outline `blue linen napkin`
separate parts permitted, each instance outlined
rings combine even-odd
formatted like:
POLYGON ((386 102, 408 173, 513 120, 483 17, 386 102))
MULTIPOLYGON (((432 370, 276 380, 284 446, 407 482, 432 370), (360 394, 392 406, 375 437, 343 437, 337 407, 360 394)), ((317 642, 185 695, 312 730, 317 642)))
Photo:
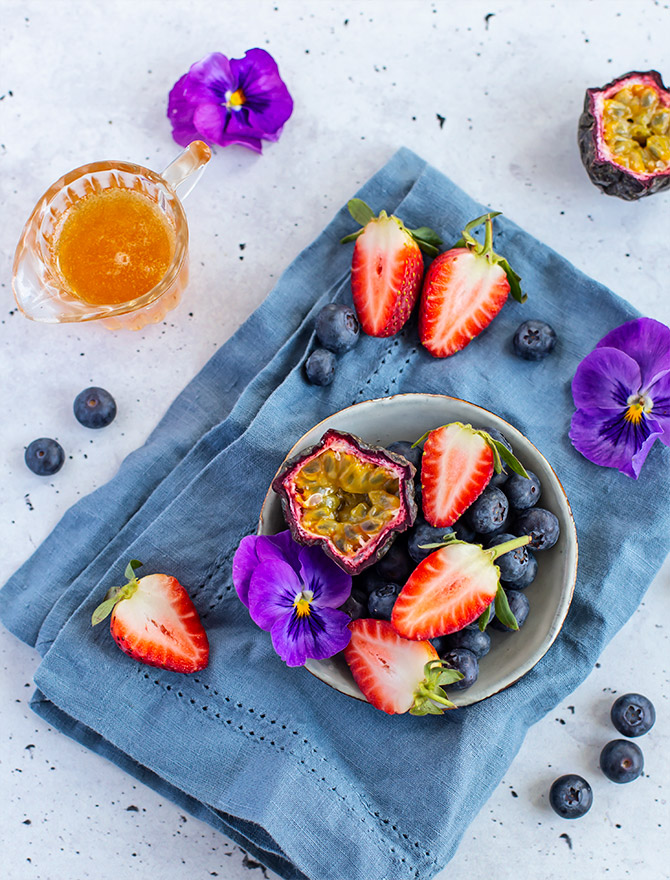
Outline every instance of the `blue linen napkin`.
MULTIPOLYGON (((496 245, 521 275, 529 303, 509 302, 490 327, 455 358, 435 360, 419 345, 414 321, 393 339, 362 338, 355 349, 339 358, 336 380, 327 389, 308 385, 302 375, 315 315, 327 301, 348 301, 351 248, 338 244, 353 224, 344 208, 318 238, 288 268, 269 297, 184 390, 144 446, 129 456, 114 479, 73 507, 39 549, 0 592, 0 616, 8 628, 42 653, 32 707, 50 723, 219 829, 286 880, 427 880, 448 863, 466 827, 500 780, 529 727, 586 678, 606 643, 632 614, 670 548, 670 450, 656 443, 637 482, 589 463, 573 450, 567 435, 573 407, 569 384, 578 363, 604 334, 638 312, 504 217, 496 220, 496 245), (311 426, 345 405, 400 392, 433 392, 465 398, 502 416, 529 437, 551 462, 571 500, 580 542, 580 566, 572 607, 558 639, 541 662, 516 685, 484 702, 444 717, 388 716, 332 690, 301 669, 288 669, 273 652, 268 635, 255 627, 231 586, 231 559, 242 536, 253 532, 264 494, 287 449, 311 426), (142 559, 146 572, 167 571, 189 588, 212 644, 208 669, 185 677, 139 665, 117 650, 105 624, 92 630, 89 616, 110 585, 118 584, 129 558, 142 559), (529 363, 514 357, 509 343, 517 325, 529 316, 547 320, 558 331, 558 349, 542 363, 529 363)), ((412 152, 402 148, 357 194, 377 210, 396 211, 409 227, 431 225, 449 244, 483 208, 412 152)), ((421 434, 426 426, 412 426, 399 440, 421 434)))

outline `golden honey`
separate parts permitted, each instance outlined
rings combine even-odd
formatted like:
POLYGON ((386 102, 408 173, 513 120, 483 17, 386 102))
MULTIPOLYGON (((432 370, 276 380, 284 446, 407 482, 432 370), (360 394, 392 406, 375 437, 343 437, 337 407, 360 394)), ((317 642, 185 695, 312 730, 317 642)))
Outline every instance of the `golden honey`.
POLYGON ((55 239, 54 252, 58 270, 71 294, 88 303, 96 305, 110 305, 130 302, 147 293, 163 278, 171 263, 176 244, 175 229, 153 199, 139 191, 113 187, 86 196, 75 203, 67 212, 55 239))

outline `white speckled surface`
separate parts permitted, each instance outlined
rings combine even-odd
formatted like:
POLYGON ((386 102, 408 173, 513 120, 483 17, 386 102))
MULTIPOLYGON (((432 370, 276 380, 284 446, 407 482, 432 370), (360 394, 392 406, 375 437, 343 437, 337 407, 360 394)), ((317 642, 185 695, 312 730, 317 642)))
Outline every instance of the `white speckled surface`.
MULTIPOLYGON (((416 150, 480 200, 493 205, 651 316, 670 324, 667 245, 670 193, 628 204, 602 195, 586 179, 574 141, 584 90, 631 69, 657 68, 667 77, 670 5, 652 0, 564 0, 560 2, 424 2, 420 0, 189 2, 0 0, 0 358, 2 366, 0 449, 2 466, 0 583, 31 553, 71 503, 111 477, 125 455, 140 444, 178 391, 272 288, 274 280, 344 202, 401 144, 416 150), (257 44, 273 53, 295 99, 296 109, 281 139, 260 158, 239 148, 219 149, 186 206, 191 230, 192 282, 184 301, 165 323, 134 334, 110 333, 97 326, 43 326, 25 321, 15 310, 10 292, 11 260, 21 229, 37 198, 61 173, 91 159, 122 158, 162 169, 177 152, 164 115, 168 90, 192 62, 215 49, 235 57, 257 44), (120 414, 111 428, 91 434, 74 422, 70 407, 77 392, 91 383, 109 388, 118 400, 120 414), (69 458, 53 479, 37 479, 22 464, 24 445, 43 435, 58 437, 69 458)), ((598 667, 568 701, 531 730, 520 753, 441 877, 568 880, 580 875, 667 879, 668 715, 670 567, 667 561, 640 608, 602 656, 598 667), (643 739, 646 775, 629 786, 614 786, 597 769, 600 747, 616 735, 608 720, 613 693, 645 692, 658 707, 657 727, 643 739), (547 789, 555 776, 572 770, 590 778, 596 800, 590 813, 577 823, 558 820, 547 805, 547 789)), ((267 876, 232 844, 86 750, 50 729, 27 708, 38 655, 0 628, 0 843, 5 880, 55 880, 159 875, 165 880, 267 876)))

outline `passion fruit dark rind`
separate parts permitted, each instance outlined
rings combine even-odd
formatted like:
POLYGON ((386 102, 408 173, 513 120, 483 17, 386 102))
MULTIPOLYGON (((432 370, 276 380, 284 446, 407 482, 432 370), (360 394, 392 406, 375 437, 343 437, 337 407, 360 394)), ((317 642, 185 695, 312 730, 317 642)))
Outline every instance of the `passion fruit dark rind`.
POLYGON ((632 71, 599 88, 591 88, 586 91, 584 109, 579 121, 578 140, 582 161, 592 182, 604 192, 626 200, 635 200, 670 187, 670 95, 659 73, 655 70, 644 72, 632 71))
POLYGON ((317 444, 303 451, 285 463, 273 481, 273 489, 280 497, 285 519, 296 542, 308 545, 321 545, 324 552, 349 574, 357 574, 380 559, 390 547, 398 533, 410 528, 416 519, 417 509, 414 497, 415 467, 402 456, 380 447, 368 444, 355 435, 329 429, 317 444))

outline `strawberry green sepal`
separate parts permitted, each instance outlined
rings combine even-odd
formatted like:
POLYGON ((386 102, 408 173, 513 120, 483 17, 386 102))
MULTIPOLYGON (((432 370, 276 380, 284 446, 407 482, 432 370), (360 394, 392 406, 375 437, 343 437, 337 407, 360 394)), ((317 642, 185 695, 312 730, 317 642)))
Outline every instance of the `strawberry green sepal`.
POLYGON ((425 677, 419 684, 414 693, 414 702, 409 711, 412 715, 421 716, 429 714, 440 715, 447 709, 458 708, 447 696, 442 686, 452 684, 462 679, 464 675, 456 670, 445 667, 440 660, 432 660, 425 664, 424 671, 425 677))
MULTIPOLYGON (((395 215, 390 215, 416 242, 422 251, 431 256, 436 256, 443 241, 434 230, 424 226, 413 230, 406 227, 395 215)), ((368 223, 372 220, 378 219, 371 208, 361 199, 353 198, 347 204, 348 210, 355 221, 359 223, 362 228, 342 238, 340 243, 347 243, 355 240, 361 235, 368 223)), ((386 211, 380 211, 379 219, 388 218, 386 211)))
POLYGON ((140 561, 133 559, 128 564, 124 574, 128 581, 123 587, 113 587, 109 589, 102 603, 97 606, 92 615, 91 624, 94 626, 103 621, 112 611, 116 604, 125 599, 129 599, 135 592, 139 586, 139 582, 135 575, 135 570, 143 565, 140 561))
POLYGON ((477 255, 485 257, 492 265, 499 264, 507 276, 512 298, 523 304, 527 299, 527 295, 522 292, 520 284, 521 278, 510 266, 507 260, 493 251, 492 246, 492 219, 502 212, 490 212, 479 217, 467 224, 462 233, 462 237, 453 245, 451 249, 467 248, 477 255), (473 237, 470 231, 483 223, 486 224, 485 240, 483 244, 473 237))
MULTIPOLYGON (((495 615, 501 623, 515 631, 519 629, 518 623, 510 608, 506 594, 499 580, 494 603, 495 615)), ((493 562, 498 557, 530 543, 531 536, 523 535, 485 550, 493 562)), ((478 618, 478 628, 483 632, 493 616, 490 605, 478 618)))

